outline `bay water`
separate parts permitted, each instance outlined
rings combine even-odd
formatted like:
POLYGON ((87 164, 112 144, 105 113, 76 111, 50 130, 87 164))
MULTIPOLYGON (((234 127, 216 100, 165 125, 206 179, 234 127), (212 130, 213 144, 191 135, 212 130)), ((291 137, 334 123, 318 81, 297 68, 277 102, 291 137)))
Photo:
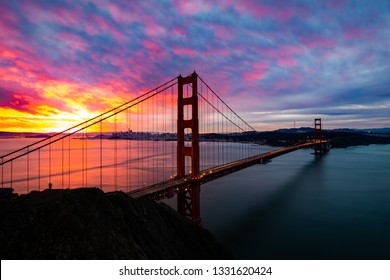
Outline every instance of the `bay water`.
POLYGON ((270 163, 249 168, 207 184, 202 187, 201 205, 203 226, 211 231, 220 242, 238 259, 390 259, 390 145, 373 145, 369 146, 359 146, 342 149, 333 149, 326 155, 316 159, 309 149, 300 150, 275 159, 270 163))

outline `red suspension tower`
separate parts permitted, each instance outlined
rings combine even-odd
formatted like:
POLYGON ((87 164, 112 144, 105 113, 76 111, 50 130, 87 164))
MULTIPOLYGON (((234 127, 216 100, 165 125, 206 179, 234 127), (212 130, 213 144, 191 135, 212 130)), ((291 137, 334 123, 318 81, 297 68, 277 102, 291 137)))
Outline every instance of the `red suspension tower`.
POLYGON ((192 183, 179 192, 177 198, 177 207, 179 213, 190 218, 196 224, 201 224, 200 211, 200 184, 197 180, 199 176, 200 165, 199 154, 199 130, 198 107, 198 98, 197 83, 198 77, 195 72, 187 77, 182 77, 181 74, 178 78, 178 114, 177 131, 178 135, 177 152, 177 178, 183 178, 186 176, 185 171, 185 161, 186 157, 191 158, 191 169, 192 183), (191 146, 185 146, 185 129, 191 129, 191 146), (192 88, 192 96, 183 97, 183 86, 189 84, 192 88), (192 112, 191 119, 184 119, 184 110, 186 106, 190 106, 187 108, 192 112))
POLYGON ((319 155, 323 154, 328 150, 327 143, 323 142, 323 136, 322 127, 321 118, 316 118, 314 124, 314 143, 315 141, 314 149, 314 153, 315 155, 319 155))

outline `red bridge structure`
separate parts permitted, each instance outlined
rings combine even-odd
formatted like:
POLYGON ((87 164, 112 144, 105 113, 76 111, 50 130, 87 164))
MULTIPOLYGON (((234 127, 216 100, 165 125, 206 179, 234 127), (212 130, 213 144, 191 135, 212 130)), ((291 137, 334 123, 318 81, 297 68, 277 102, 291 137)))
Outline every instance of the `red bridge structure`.
POLYGON ((244 120, 214 92, 196 72, 186 77, 179 76, 155 88, 103 113, 60 132, 47 135, 39 140, 33 137, 14 142, 26 144, 5 150, 0 158, 1 174, 1 189, 12 189, 19 194, 27 193, 33 190, 89 187, 99 188, 107 192, 120 190, 135 198, 147 197, 155 200, 177 196, 177 209, 179 213, 189 218, 196 224, 201 224, 200 203, 201 185, 251 166, 268 162, 272 159, 299 149, 313 148, 315 156, 320 156, 328 150, 328 142, 323 136, 321 119, 316 118, 314 124, 313 137, 299 144, 279 149, 262 145, 256 137, 257 131, 244 120))

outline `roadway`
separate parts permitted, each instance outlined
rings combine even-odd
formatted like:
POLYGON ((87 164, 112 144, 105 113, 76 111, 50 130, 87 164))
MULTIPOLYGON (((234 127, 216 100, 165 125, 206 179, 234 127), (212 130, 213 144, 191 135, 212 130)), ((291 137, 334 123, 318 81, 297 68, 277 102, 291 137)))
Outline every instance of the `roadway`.
POLYGON ((282 148, 247 158, 239 160, 201 171, 198 178, 192 178, 190 174, 183 178, 179 179, 175 178, 132 191, 127 194, 134 198, 149 197, 156 200, 168 197, 172 197, 177 192, 183 189, 191 187, 191 183, 196 182, 203 184, 215 180, 219 178, 257 164, 265 163, 272 159, 291 152, 301 149, 311 147, 317 144, 324 144, 328 142, 325 140, 314 142, 309 142, 293 146, 282 148))

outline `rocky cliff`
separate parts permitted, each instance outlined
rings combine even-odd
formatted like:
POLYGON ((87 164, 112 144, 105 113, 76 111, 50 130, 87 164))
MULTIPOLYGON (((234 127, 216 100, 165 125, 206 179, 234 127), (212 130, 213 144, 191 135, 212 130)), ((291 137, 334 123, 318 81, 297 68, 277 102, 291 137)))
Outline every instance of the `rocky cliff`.
POLYGON ((101 190, 88 188, 71 190, 49 190, 18 196, 10 196, 0 199, 0 259, 224 259, 230 257, 209 232, 193 224, 188 220, 179 215, 172 209, 164 204, 158 204, 149 200, 135 200, 120 192, 109 193, 105 194, 101 190))

